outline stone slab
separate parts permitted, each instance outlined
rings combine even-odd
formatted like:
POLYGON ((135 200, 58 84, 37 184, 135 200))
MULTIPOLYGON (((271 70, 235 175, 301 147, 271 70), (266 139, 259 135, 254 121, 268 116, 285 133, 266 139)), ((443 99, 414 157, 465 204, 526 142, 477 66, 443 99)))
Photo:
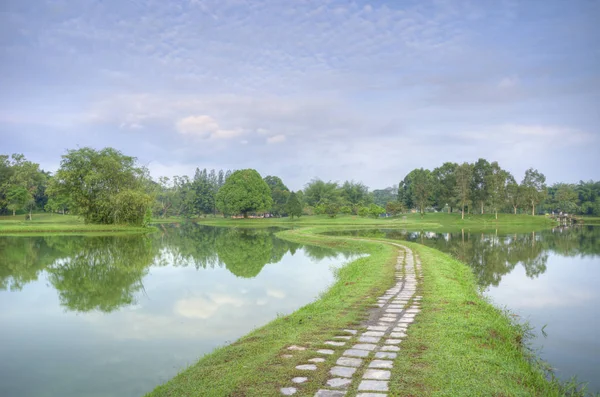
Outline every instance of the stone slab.
POLYGON ((295 367, 296 369, 301 370, 306 370, 313 371, 317 369, 317 366, 313 364, 302 364, 304 365, 299 365, 295 367))
POLYGON ((360 393, 355 396, 358 397, 386 397, 387 395, 388 394, 374 393, 366 392, 368 393, 360 393))
POLYGON ((359 367, 362 365, 363 361, 362 359, 356 358, 344 357, 340 357, 336 362, 336 364, 342 366, 355 367, 359 367))
POLYGON ((359 337, 358 341, 360 342, 371 343, 377 343, 380 341, 381 337, 379 336, 366 336, 362 335, 364 336, 359 337))
POLYGON ((346 395, 346 391, 329 390, 325 390, 321 389, 323 390, 318 390, 314 397, 342 397, 346 395))
POLYGON ((325 341, 324 344, 334 346, 344 346, 345 344, 345 342, 337 341, 325 341))
POLYGON ((335 351, 330 349, 320 349, 316 351, 316 352, 320 354, 331 355, 335 353, 335 351))
POLYGON ((372 351, 377 347, 375 344, 365 343, 361 344, 356 344, 351 348, 354 349, 365 350, 372 351))
POLYGON ((356 368, 351 367, 335 366, 331 368, 329 372, 331 375, 348 378, 351 378, 354 373, 356 372, 356 368))
POLYGON ((369 351, 363 350, 351 349, 347 349, 343 354, 344 356, 359 357, 366 357, 369 355, 369 351))
POLYGON ((387 351, 396 352, 400 351, 400 348, 397 346, 391 345, 387 345, 380 348, 381 351, 387 351))
POLYGON ((393 332, 389 335, 393 338, 403 338, 407 336, 406 333, 402 332, 393 332))
POLYGON ((376 352, 375 354, 375 358, 382 359, 394 359, 397 357, 397 353, 391 352, 376 352))
POLYGON ((342 330, 347 333, 351 333, 349 334, 355 335, 357 332, 357 330, 347 329, 342 330))
POLYGON ((359 392, 360 391, 384 391, 384 392, 388 391, 388 382, 386 381, 370 380, 362 380, 358 387, 359 392))
POLYGON ((389 369, 393 368, 393 361, 388 360, 384 360, 376 359, 372 361, 371 362, 368 367, 371 368, 380 368, 389 369))
POLYGON ((306 377, 294 377, 296 378, 292 378, 292 382, 299 384, 302 383, 306 382, 309 379, 306 377))
POLYGON ((397 345, 401 343, 403 341, 400 339, 388 339, 383 342, 387 345, 397 345))
POLYGON ((294 345, 287 347, 288 350, 297 351, 302 351, 306 350, 306 347, 305 347, 294 345))
POLYGON ((281 388, 280 391, 282 395, 287 395, 285 396, 294 395, 297 391, 297 389, 293 387, 287 387, 285 388, 281 388))
POLYGON ((325 359, 323 358, 311 358, 313 359, 309 359, 308 361, 314 363, 320 363, 325 362, 325 359))
POLYGON ((388 370, 372 369, 367 369, 363 375, 363 379, 385 380, 389 380, 392 373, 388 370))
POLYGON ((363 336, 380 337, 384 336, 385 334, 385 332, 381 331, 368 331, 363 333, 363 336))
POLYGON ((346 388, 350 385, 352 381, 351 379, 341 378, 334 378, 330 379, 326 382, 327 386, 334 388, 346 388))

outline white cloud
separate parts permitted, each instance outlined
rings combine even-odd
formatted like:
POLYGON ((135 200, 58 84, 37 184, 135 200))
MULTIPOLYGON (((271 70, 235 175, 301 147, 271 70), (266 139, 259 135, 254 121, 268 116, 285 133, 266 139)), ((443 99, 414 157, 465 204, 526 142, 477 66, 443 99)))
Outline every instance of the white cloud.
POLYGON ((514 87, 518 85, 518 78, 516 77, 504 77, 498 84, 498 88, 505 89, 509 89, 514 87))
POLYGON ((200 115, 198 116, 189 116, 179 120, 176 124, 176 127, 180 134, 194 136, 202 138, 215 139, 229 139, 241 136, 245 132, 240 129, 222 129, 214 118, 207 115, 200 115))
POLYGON ((287 136, 280 134, 278 135, 277 135, 267 138, 267 143, 270 144, 281 143, 285 141, 287 136))

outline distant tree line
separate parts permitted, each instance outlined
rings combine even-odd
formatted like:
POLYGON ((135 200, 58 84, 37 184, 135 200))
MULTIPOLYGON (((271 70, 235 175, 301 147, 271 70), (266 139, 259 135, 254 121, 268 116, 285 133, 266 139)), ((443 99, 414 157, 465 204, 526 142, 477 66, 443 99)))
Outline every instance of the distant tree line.
POLYGON ((98 150, 87 148, 66 151, 57 172, 52 174, 41 169, 39 165, 28 160, 22 154, 0 155, 0 214, 13 215, 26 213, 27 219, 31 219, 36 211, 80 215, 86 223, 144 225, 153 217, 161 218, 175 216, 192 218, 204 216, 283 216, 298 217, 304 215, 323 214, 332 217, 342 214, 377 217, 383 214, 395 215, 410 211, 437 211, 467 213, 527 213, 560 212, 600 216, 600 182, 589 181, 576 184, 558 183, 547 188, 543 173, 533 169, 528 169, 520 182, 497 163, 481 159, 474 163, 459 164, 448 162, 432 170, 420 168, 411 171, 395 186, 370 191, 362 182, 348 181, 341 183, 314 178, 298 191, 292 192, 279 177, 270 175, 263 178, 256 170, 210 170, 197 168, 193 176, 161 177, 154 181, 146 168, 138 164, 136 159, 111 148, 98 150))

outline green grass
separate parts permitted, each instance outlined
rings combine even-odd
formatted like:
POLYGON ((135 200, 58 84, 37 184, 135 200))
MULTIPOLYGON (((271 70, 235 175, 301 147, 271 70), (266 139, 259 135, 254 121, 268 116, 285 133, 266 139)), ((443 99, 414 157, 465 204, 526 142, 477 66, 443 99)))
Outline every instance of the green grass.
POLYGON ((48 214, 44 213, 42 214, 33 214, 33 220, 29 221, 25 221, 25 215, 9 216, 0 216, 0 234, 49 234, 72 233, 91 233, 118 232, 138 233, 143 232, 150 232, 156 230, 152 228, 135 227, 123 225, 105 225, 85 224, 79 217, 71 215, 48 214))
POLYGON ((422 311, 413 325, 409 328, 408 337, 402 344, 392 375, 391 395, 440 396, 562 396, 564 391, 557 382, 548 382, 541 368, 530 355, 524 345, 526 338, 526 329, 512 321, 511 316, 490 304, 477 293, 476 281, 471 269, 462 263, 439 251, 416 244, 405 242, 422 260, 423 277, 419 293, 423 296, 422 311))
MULTIPOLYGON (((564 396, 564 388, 557 382, 548 381, 542 368, 524 346, 526 329, 513 322, 510 315, 494 307, 479 295, 475 279, 469 267, 438 251, 412 243, 402 243, 412 248, 422 261, 423 274, 418 293, 423 296, 422 310, 403 343, 392 374, 389 396, 564 396)), ((207 396, 280 396, 279 388, 289 386, 291 378, 304 375, 294 367, 315 356, 309 352, 295 352, 292 358, 282 358, 287 346, 294 344, 312 348, 327 347, 320 344, 346 327, 355 327, 363 321, 370 303, 394 283, 394 267, 397 249, 384 242, 315 235, 316 231, 332 231, 338 227, 322 225, 316 228, 303 228, 279 232, 279 237, 306 244, 324 245, 340 249, 348 249, 371 254, 351 263, 339 271, 337 282, 318 300, 285 317, 281 317, 249 334, 231 345, 218 349, 152 392, 148 397, 207 396)), ((329 377, 326 372, 333 364, 336 356, 310 374, 310 381, 298 386, 300 396, 312 396, 329 377)))
POLYGON ((544 216, 517 215, 507 214, 499 214, 497 221, 494 215, 465 215, 465 220, 461 219, 460 214, 428 213, 422 217, 418 214, 409 214, 386 218, 364 218, 356 216, 344 215, 333 218, 325 216, 305 216, 298 219, 282 218, 248 219, 208 218, 201 218, 195 219, 196 223, 219 226, 252 227, 276 226, 289 228, 309 226, 346 227, 369 227, 415 229, 424 229, 442 231, 459 229, 464 228, 482 230, 507 229, 513 230, 524 228, 530 231, 533 229, 537 230, 550 227, 558 223, 544 216))

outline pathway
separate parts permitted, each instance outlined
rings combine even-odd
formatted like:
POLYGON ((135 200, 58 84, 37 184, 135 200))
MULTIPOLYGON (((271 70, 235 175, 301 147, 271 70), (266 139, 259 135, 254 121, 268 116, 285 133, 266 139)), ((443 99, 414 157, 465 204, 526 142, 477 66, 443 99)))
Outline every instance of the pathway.
MULTIPOLYGON (((315 355, 339 355, 335 365, 329 369, 330 378, 314 397, 337 397, 353 395, 359 397, 386 397, 389 389, 389 381, 396 356, 408 328, 420 310, 420 296, 415 296, 417 280, 421 273, 420 261, 415 259, 411 250, 401 244, 392 244, 400 248, 396 268, 397 284, 380 296, 375 307, 370 313, 369 320, 364 324, 363 331, 352 329, 343 329, 333 340, 323 342, 332 348, 316 350, 315 355), (351 388, 358 390, 356 394, 346 391, 351 388)), ((316 371, 317 365, 327 362, 323 357, 310 358, 309 363, 296 366, 299 371, 306 372, 306 376, 291 378, 291 384, 299 384, 309 381, 311 371, 316 371)), ((282 395, 295 395, 298 391, 297 386, 281 388, 282 395)), ((305 349, 297 346, 290 346, 289 350, 305 349)))

